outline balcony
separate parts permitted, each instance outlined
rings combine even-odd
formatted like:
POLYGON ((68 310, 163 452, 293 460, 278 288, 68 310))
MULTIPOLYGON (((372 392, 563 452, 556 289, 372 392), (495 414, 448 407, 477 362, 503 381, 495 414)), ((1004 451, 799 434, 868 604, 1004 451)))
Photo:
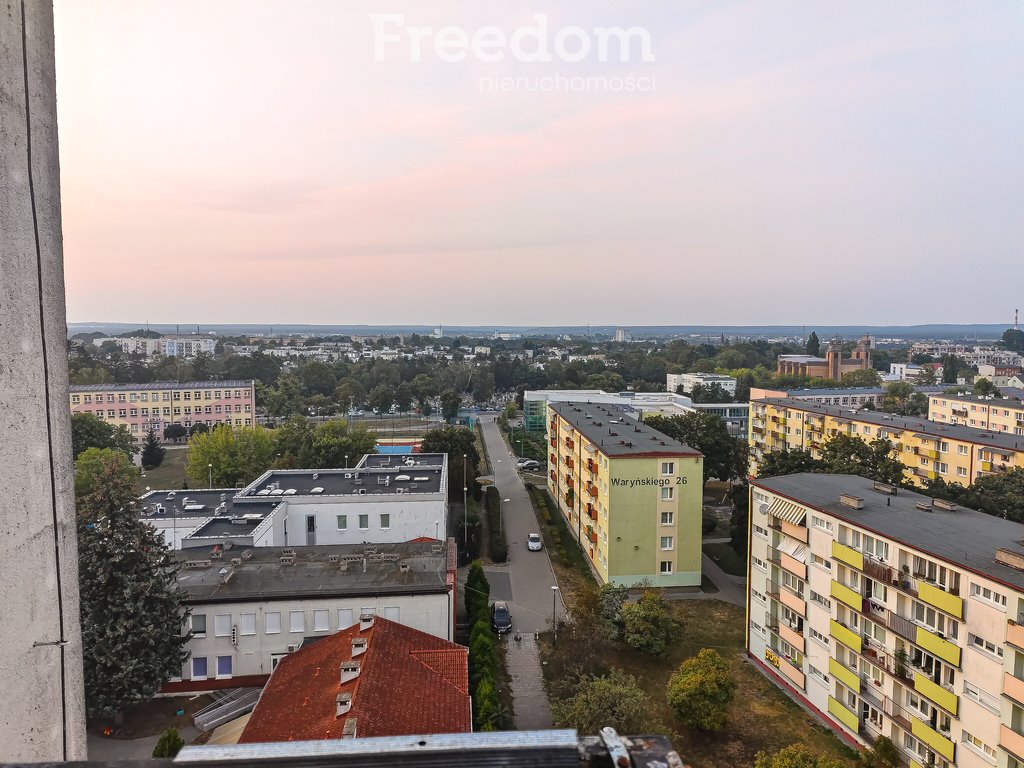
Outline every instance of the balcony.
POLYGON ((598 489, 596 485, 588 481, 586 488, 589 495, 594 498, 598 497, 598 489))
POLYGON ((779 594, 779 601, 784 605, 788 607, 800 616, 806 618, 806 604, 803 598, 786 589, 782 589, 779 594))
POLYGON ((1012 754, 1019 760, 1024 761, 1024 736, 1005 724, 1000 726, 1000 746, 1012 754))
POLYGON ((954 760, 954 745, 951 740, 920 720, 915 716, 911 722, 911 731, 914 737, 923 742, 940 755, 950 761, 954 760))
POLYGON ((555 437, 551 437, 549 441, 550 445, 553 449, 557 448, 557 438, 555 437))
MULTIPOLYGON (((564 478, 566 484, 568 485, 572 485, 572 477, 571 475, 567 473, 564 478)), ((572 493, 571 489, 570 489, 569 493, 572 493)))
POLYGON ((564 441, 566 446, 569 450, 573 450, 574 448, 574 442, 570 437, 566 437, 564 441))
POLYGON ((919 598, 923 601, 959 619, 963 619, 963 600, 959 597, 943 590, 927 582, 922 581, 918 586, 919 598))
POLYGON ((565 458, 565 462, 566 466, 570 469, 574 469, 575 464, 573 458, 566 456, 565 458))
POLYGON ((550 464, 555 465, 557 465, 558 461, 558 457, 557 454, 553 453, 549 455, 549 460, 550 464))
POLYGON ((1024 650, 1024 624, 1011 620, 1008 620, 1006 641, 1019 649, 1024 650))
POLYGON ((794 525, 786 521, 780 521, 781 525, 780 530, 787 535, 798 540, 805 544, 808 543, 808 539, 809 533, 806 527, 794 525))
POLYGON ((571 489, 565 493, 564 498, 565 501, 568 506, 572 507, 574 503, 574 495, 571 489))
POLYGON ((589 518, 593 520, 597 520, 597 512, 593 504, 586 504, 586 513, 589 518))
POLYGON ((960 667, 961 651, 959 647, 921 626, 916 626, 915 644, 924 650, 958 668, 960 667))
POLYGON ((784 657, 779 656, 779 668, 782 673, 786 677, 798 687, 803 690, 805 686, 805 677, 802 671, 784 657))
POLYGON ((782 568, 802 580, 806 581, 807 577, 807 566, 784 552, 780 552, 778 563, 782 568))
POLYGON ((851 670, 833 658, 829 658, 829 673, 838 680, 859 695, 861 691, 861 680, 857 673, 851 670))
POLYGON ((1024 707, 1024 680, 1021 679, 1008 672, 1004 672, 1003 694, 1024 707))
POLYGON ((863 554, 851 548, 836 541, 832 541, 832 557, 860 571, 864 571, 864 558, 863 554))
POLYGON ((829 695, 828 702, 828 712, 851 731, 855 733, 859 732, 859 720, 856 714, 849 710, 833 697, 829 695))
POLYGON ((557 473, 553 468, 549 473, 552 483, 557 483, 557 473))
POLYGON ((593 474, 598 472, 598 465, 593 459, 589 458, 586 461, 586 466, 587 470, 593 474))
POLYGON ((830 635, 838 641, 858 654, 862 652, 862 639, 860 635, 835 621, 830 619, 830 635))
POLYGON ((783 623, 779 627, 777 631, 780 637, 801 653, 805 653, 805 639, 803 634, 783 623))
POLYGON ((955 694, 926 677, 919 672, 914 672, 914 690, 927 698, 955 717, 958 713, 958 698, 955 694))
POLYGON ((833 580, 830 586, 830 595, 854 610, 860 612, 864 612, 864 598, 857 592, 833 580))

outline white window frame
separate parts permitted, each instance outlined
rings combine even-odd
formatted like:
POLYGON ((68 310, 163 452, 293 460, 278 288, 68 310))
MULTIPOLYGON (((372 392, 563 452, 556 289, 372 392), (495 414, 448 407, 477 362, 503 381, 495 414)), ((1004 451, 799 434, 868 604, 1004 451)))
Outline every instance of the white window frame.
POLYGON ((660 547, 661 551, 672 551, 674 548, 674 536, 661 536, 660 539, 660 547))
POLYGON ((230 637, 232 623, 231 618, 231 614, 215 614, 214 619, 214 637, 230 637))
POLYGON ((301 633, 305 632, 305 611, 301 610, 295 611, 289 611, 289 633, 301 633), (296 620, 298 617, 301 621, 301 626, 296 630, 297 623, 296 620))
POLYGON ((330 630, 330 613, 328 609, 314 609, 313 614, 313 632, 325 632, 330 630))
POLYGON ((249 636, 256 635, 256 613, 252 612, 247 613, 239 613, 239 636, 249 636))
POLYGON ((281 619, 281 613, 278 611, 273 611, 264 613, 264 634, 280 634, 282 626, 281 619))

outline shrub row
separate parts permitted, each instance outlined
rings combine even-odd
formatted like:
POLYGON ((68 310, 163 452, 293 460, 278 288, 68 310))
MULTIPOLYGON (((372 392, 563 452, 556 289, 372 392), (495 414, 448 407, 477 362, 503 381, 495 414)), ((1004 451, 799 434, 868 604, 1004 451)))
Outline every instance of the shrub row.
POLYGON ((507 562, 508 548, 504 530, 501 520, 501 501, 499 491, 493 486, 489 486, 486 491, 485 496, 486 512, 488 517, 490 552, 491 559, 495 562, 507 562))
POLYGON ((497 689, 497 661, 489 614, 490 597, 489 584, 480 562, 475 560, 470 567, 465 587, 465 602, 471 625, 469 645, 469 679, 472 696, 476 731, 494 731, 500 726, 500 708, 497 689))

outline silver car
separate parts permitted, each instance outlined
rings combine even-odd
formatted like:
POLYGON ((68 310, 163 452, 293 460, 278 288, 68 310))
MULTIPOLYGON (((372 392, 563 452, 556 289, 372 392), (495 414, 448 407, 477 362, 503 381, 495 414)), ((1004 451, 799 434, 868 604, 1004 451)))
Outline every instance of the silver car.
POLYGON ((527 541, 527 546, 529 551, 542 551, 542 540, 539 534, 535 533, 529 533, 527 541))

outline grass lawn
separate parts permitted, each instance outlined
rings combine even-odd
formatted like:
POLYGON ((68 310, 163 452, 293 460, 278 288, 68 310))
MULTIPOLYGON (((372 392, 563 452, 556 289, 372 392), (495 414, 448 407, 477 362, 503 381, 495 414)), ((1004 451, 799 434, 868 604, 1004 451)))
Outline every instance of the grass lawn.
POLYGON ((789 699, 746 660, 743 645, 744 612, 742 608, 714 600, 680 600, 668 604, 682 624, 681 639, 661 658, 647 656, 619 644, 596 648, 590 659, 581 660, 569 641, 560 638, 557 650, 546 644, 542 646, 545 675, 550 684, 584 664, 597 673, 604 673, 613 665, 635 676, 649 696, 656 720, 664 733, 670 736, 677 751, 686 763, 704 768, 739 768, 751 766, 758 750, 774 751, 793 743, 804 743, 816 751, 850 761, 850 751, 828 730, 789 699), (665 688, 669 678, 683 660, 694 655, 703 647, 713 647, 729 662, 737 688, 728 716, 728 724, 722 732, 706 733, 689 729, 680 724, 665 702, 665 688))
POLYGON ((740 558, 728 543, 711 543, 703 545, 703 552, 713 560, 722 570, 731 575, 745 577, 746 575, 746 562, 740 558))
POLYGON ((160 466, 153 470, 145 472, 145 476, 139 479, 139 491, 144 493, 147 486, 154 490, 163 490, 180 489, 185 478, 185 465, 188 451, 186 447, 168 449, 160 466))

